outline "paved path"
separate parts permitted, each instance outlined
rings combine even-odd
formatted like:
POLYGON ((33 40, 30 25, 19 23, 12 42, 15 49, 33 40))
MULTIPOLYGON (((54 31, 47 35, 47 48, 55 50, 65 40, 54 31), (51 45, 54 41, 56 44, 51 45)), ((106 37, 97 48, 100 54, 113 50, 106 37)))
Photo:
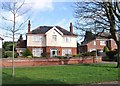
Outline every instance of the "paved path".
POLYGON ((75 85, 78 86, 120 86, 120 82, 118 81, 112 81, 110 82, 106 82, 93 84, 81 85, 75 85))
POLYGON ((117 62, 114 62, 110 61, 112 62, 108 61, 103 61, 100 63, 110 63, 117 64, 117 62))

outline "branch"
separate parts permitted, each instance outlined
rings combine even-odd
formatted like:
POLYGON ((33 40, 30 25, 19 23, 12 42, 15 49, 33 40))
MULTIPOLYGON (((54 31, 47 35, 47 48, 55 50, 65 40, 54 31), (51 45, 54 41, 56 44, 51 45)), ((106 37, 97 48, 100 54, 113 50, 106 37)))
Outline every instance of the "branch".
POLYGON ((27 22, 30 17, 30 15, 24 22, 19 25, 18 29, 15 30, 16 33, 18 31, 26 25, 25 22, 27 22), (25 25, 24 26, 24 24, 25 24, 25 25))

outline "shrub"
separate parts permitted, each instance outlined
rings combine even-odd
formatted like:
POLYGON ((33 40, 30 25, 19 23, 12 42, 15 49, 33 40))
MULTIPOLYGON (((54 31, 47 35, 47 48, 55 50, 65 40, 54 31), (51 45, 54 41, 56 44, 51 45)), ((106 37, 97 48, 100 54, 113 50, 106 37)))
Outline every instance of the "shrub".
POLYGON ((108 51, 107 53, 106 51, 106 55, 110 58, 108 59, 115 60, 118 58, 114 55, 117 55, 117 51, 108 51))
POLYGON ((103 53, 104 51, 105 53, 109 51, 108 47, 106 45, 103 49, 103 53))
POLYGON ((65 57, 63 56, 55 56, 55 58, 62 59, 65 57))
POLYGON ((96 54, 96 52, 86 52, 88 53, 83 53, 82 56, 95 56, 96 54))
POLYGON ((81 57, 83 55, 81 54, 75 54, 77 55, 72 55, 72 57, 81 57))
POLYGON ((22 53, 23 57, 28 57, 29 56, 33 57, 32 53, 28 48, 22 53))
POLYGON ((50 57, 50 53, 48 52, 44 53, 42 53, 41 56, 44 57, 50 57))
MULTIPOLYGON (((11 57, 12 57, 13 52, 11 51, 4 51, 5 53, 4 54, 4 58, 11 57)), ((16 52, 14 52, 14 58, 17 58, 18 57, 18 53, 16 52)))

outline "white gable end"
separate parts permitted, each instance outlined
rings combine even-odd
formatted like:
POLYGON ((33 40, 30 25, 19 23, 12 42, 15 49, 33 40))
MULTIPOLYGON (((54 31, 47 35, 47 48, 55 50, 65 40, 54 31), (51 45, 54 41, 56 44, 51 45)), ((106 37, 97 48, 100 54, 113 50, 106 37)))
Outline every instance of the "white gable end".
POLYGON ((54 26, 54 27, 45 33, 46 35, 51 32, 54 31, 55 31, 59 34, 63 36, 63 34, 59 29, 54 26))

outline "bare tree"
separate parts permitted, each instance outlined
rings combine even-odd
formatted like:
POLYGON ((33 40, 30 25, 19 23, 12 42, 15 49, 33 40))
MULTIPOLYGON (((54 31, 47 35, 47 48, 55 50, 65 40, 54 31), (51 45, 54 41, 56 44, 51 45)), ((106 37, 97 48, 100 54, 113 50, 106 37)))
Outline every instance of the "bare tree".
POLYGON ((16 0, 12 0, 11 2, 1 2, 1 4, 0 2, 1 6, 3 12, 7 12, 7 16, 5 16, 5 15, 1 13, 0 15, 5 22, 1 24, 3 25, 0 27, 5 30, 9 31, 9 33, 11 33, 13 41, 13 48, 12 63, 12 76, 13 78, 15 74, 14 71, 14 53, 15 49, 14 51, 15 46, 14 48, 15 35, 19 32, 18 31, 22 30, 26 23, 25 22, 30 18, 28 17, 24 18, 24 21, 19 21, 18 23, 18 18, 21 19, 21 17, 22 17, 29 12, 31 8, 27 5, 29 4, 26 4, 24 0, 23 1, 21 0, 20 2, 16 2, 16 0), (11 14, 11 18, 10 16, 11 14))
MULTIPOLYGON (((119 44, 120 40, 118 38, 116 34, 119 29, 120 19, 120 4, 119 0, 93 0, 93 2, 76 2, 75 5, 75 16, 77 20, 75 28, 79 29, 83 31, 90 31, 94 30, 96 32, 109 32, 111 35, 110 34, 109 38, 113 38, 114 39, 116 43, 118 48, 119 48, 119 44)), ((118 55, 117 67, 120 67, 120 63, 119 58, 120 58, 118 55)))

